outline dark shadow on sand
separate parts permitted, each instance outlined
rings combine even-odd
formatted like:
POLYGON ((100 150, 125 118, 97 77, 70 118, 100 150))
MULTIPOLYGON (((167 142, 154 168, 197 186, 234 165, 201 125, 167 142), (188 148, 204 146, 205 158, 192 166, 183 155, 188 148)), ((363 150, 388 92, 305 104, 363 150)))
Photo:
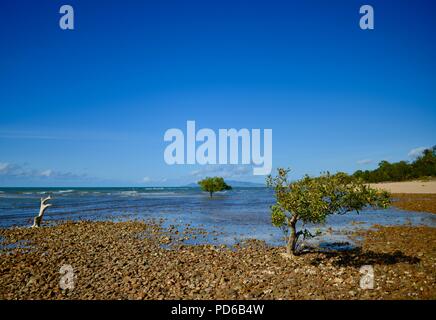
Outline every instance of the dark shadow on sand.
POLYGON ((392 253, 386 253, 370 251, 364 251, 360 248, 355 248, 355 249, 344 251, 320 252, 315 249, 302 252, 299 255, 310 253, 320 253, 324 255, 324 257, 320 257, 314 258, 311 262, 312 265, 316 266, 325 261, 325 258, 333 259, 332 265, 339 267, 354 267, 359 268, 363 265, 391 265, 399 263, 417 264, 421 261, 419 258, 405 255, 404 253, 398 250, 392 253))

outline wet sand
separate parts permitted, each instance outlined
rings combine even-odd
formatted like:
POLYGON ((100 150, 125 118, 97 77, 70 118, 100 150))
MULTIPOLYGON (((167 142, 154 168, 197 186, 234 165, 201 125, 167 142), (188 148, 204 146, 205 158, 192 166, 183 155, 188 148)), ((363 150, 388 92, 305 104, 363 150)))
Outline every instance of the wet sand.
POLYGON ((423 212, 436 213, 436 180, 432 180, 428 181, 410 181, 400 182, 382 183, 370 184, 371 187, 385 190, 392 193, 393 201, 392 205, 403 210, 423 212))
POLYGON ((233 247, 204 245, 183 245, 184 238, 196 236, 194 231, 181 235, 170 229, 163 229, 158 223, 130 222, 83 222, 65 223, 40 229, 18 228, 0 229, 0 235, 3 239, 0 261, 0 299, 436 299, 436 229, 428 227, 380 227, 376 230, 357 232, 363 238, 360 249, 344 252, 322 253, 316 250, 302 255, 292 260, 282 257, 283 248, 270 247, 255 239, 233 247), (74 290, 62 290, 58 284, 62 276, 59 272, 64 263, 73 267, 75 277, 74 290), (372 265, 375 273, 374 289, 361 289, 359 285, 361 277, 359 270, 362 265, 372 265))
POLYGON ((408 194, 402 193, 404 194, 392 194, 393 200, 394 200, 392 204, 396 207, 404 210, 411 211, 423 212, 436 213, 436 194, 408 194))

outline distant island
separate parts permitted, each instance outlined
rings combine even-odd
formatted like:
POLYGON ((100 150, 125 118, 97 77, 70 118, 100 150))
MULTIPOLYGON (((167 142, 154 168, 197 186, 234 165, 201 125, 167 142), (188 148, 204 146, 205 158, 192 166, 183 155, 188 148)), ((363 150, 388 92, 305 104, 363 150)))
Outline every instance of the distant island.
MULTIPOLYGON (((231 180, 227 180, 225 181, 233 187, 254 187, 252 188, 259 187, 265 187, 265 184, 259 183, 250 182, 242 181, 231 180)), ((200 186, 196 183, 191 183, 187 185, 184 186, 187 187, 191 187, 200 188, 200 186)))

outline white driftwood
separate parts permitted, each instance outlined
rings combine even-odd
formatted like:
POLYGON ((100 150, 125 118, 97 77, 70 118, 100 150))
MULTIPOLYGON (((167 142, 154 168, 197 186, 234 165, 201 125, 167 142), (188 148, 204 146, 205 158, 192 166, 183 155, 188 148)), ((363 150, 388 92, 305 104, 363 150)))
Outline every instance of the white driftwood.
POLYGON ((34 219, 34 223, 31 228, 40 227, 45 210, 49 207, 53 205, 51 204, 46 203, 47 201, 51 199, 50 195, 46 198, 41 198, 40 209, 38 216, 37 215, 34 219))

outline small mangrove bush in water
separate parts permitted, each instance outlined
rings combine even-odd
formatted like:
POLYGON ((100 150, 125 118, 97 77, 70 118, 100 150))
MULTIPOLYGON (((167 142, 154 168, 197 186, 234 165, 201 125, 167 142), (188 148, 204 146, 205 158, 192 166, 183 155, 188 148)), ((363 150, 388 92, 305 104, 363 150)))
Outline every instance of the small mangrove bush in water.
POLYGON ((312 177, 306 176, 299 180, 292 182, 288 181, 288 170, 279 167, 277 176, 273 177, 271 175, 267 177, 267 185, 275 190, 276 205, 271 206, 271 216, 273 225, 284 229, 287 233, 287 239, 286 252, 289 256, 297 254, 297 243, 300 236, 313 236, 306 230, 301 230, 297 232, 296 225, 299 220, 305 223, 321 223, 325 222, 327 216, 333 214, 344 214, 348 212, 354 211, 358 212, 367 206, 378 208, 387 208, 391 202, 389 193, 371 188, 362 181, 344 173, 331 174, 327 172, 318 177, 312 177))
POLYGON ((206 178, 198 182, 198 183, 203 191, 209 192, 210 196, 211 198, 213 194, 215 192, 217 192, 226 190, 230 190, 233 188, 229 185, 227 185, 222 177, 206 177, 206 178))

